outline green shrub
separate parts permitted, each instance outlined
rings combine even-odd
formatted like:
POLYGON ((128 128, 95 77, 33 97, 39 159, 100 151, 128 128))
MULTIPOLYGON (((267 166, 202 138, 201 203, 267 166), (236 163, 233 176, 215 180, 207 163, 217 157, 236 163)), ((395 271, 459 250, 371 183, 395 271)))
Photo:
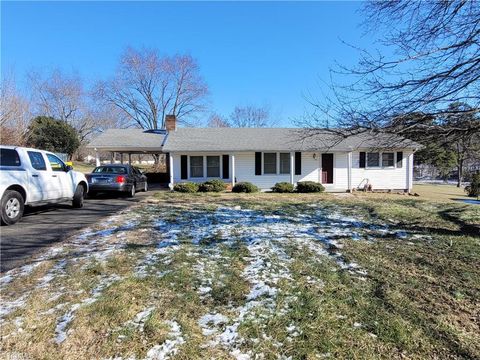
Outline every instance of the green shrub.
POLYGON ((232 192, 239 193, 251 193, 258 192, 259 190, 259 188, 253 184, 249 182, 239 182, 232 188, 232 192))
POLYGON ((470 185, 466 186, 465 189, 466 192, 469 197, 479 197, 480 195, 480 173, 477 173, 473 175, 472 178, 470 185))
POLYGON ((275 186, 271 188, 273 192, 278 193, 292 193, 294 190, 294 185, 288 182, 280 182, 273 185, 275 186))
POLYGON ((181 183, 175 184, 173 190, 177 192, 188 193, 193 193, 197 192, 199 187, 198 184, 191 182, 183 182, 185 183, 181 183))
POLYGON ((298 182, 297 185, 297 192, 302 193, 308 193, 323 192, 325 189, 323 185, 322 184, 311 181, 304 181, 302 182, 298 182))
POLYGON ((199 185, 198 191, 203 192, 221 192, 226 190, 227 186, 227 184, 221 180, 217 179, 213 179, 215 180, 209 180, 199 185))

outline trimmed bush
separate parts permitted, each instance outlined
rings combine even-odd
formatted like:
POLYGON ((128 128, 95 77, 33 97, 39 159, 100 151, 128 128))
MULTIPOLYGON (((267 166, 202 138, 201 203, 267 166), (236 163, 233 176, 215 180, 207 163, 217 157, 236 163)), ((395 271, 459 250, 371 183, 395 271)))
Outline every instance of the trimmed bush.
POLYGON ((239 193, 251 193, 258 192, 259 190, 259 188, 253 184, 249 182, 239 182, 232 188, 232 192, 239 193))
POLYGON ((466 186, 465 189, 466 192, 469 197, 480 197, 480 173, 477 173, 472 176, 472 179, 470 185, 466 186))
POLYGON ((226 190, 227 186, 227 184, 221 180, 217 179, 213 179, 215 180, 209 180, 199 185, 198 191, 203 192, 221 192, 226 190))
POLYGON ((184 182, 186 183, 181 183, 175 184, 173 190, 177 192, 188 193, 193 193, 197 192, 199 187, 198 184, 191 182, 184 182))
POLYGON ((305 181, 301 182, 298 182, 296 191, 300 193, 308 193, 323 192, 325 189, 323 185, 322 184, 311 181, 305 181))
POLYGON ((273 192, 278 193, 292 193, 294 190, 294 185, 288 182, 278 182, 280 183, 276 183, 271 189, 273 192))

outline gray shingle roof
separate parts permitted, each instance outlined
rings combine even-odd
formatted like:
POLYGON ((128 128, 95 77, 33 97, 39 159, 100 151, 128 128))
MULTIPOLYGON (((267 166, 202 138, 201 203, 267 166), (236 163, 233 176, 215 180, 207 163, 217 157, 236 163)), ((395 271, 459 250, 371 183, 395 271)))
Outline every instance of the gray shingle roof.
POLYGON ((365 133, 345 138, 340 138, 332 134, 328 134, 310 130, 286 128, 180 128, 173 132, 169 133, 163 149, 164 152, 193 151, 316 151, 320 150, 339 151, 346 151, 358 149, 393 148, 417 149, 420 145, 412 141, 396 136, 381 134, 374 135, 365 133))
POLYGON ((135 151, 135 150, 139 151, 143 150, 148 151, 161 151, 166 135, 162 134, 147 132, 142 129, 108 129, 99 135, 90 142, 87 147, 90 148, 96 148, 100 150, 119 151, 129 151, 127 150, 135 151))

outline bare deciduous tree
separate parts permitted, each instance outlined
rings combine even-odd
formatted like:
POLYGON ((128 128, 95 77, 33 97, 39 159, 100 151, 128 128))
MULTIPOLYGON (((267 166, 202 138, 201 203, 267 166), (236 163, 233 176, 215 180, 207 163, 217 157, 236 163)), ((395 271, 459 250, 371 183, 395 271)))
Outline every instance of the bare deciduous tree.
POLYGON ((227 119, 220 115, 215 113, 213 113, 209 118, 207 125, 208 127, 215 128, 219 128, 230 127, 230 125, 227 119))
POLYGON ((31 116, 30 105, 29 101, 23 96, 20 94, 12 77, 5 77, 0 85, 0 122, 1 144, 17 145, 25 145, 25 136, 31 116))
POLYGON ((437 118, 473 110, 453 109, 448 107, 449 103, 462 102, 470 104, 471 109, 480 109, 480 1, 423 1, 405 0, 401 1, 371 1, 365 7, 367 31, 379 31, 383 34, 380 38, 381 49, 375 54, 361 50, 361 59, 355 68, 340 67, 332 71, 331 96, 321 100, 309 99, 316 111, 314 115, 304 122, 313 127, 325 127, 326 123, 350 130, 349 133, 361 131, 381 131, 401 134, 410 132, 414 129, 429 137, 436 137, 456 133, 480 132, 480 122, 450 126, 431 120, 432 115, 437 118), (411 113, 422 113, 426 116, 417 116, 412 123, 411 113))
POLYGON ((44 74, 34 71, 27 74, 35 107, 34 111, 37 115, 44 116, 49 116, 64 121, 75 128, 78 132, 82 143, 93 133, 103 126, 101 120, 95 117, 96 110, 91 105, 89 93, 84 89, 83 80, 78 74, 69 75, 64 73, 57 68, 52 71, 44 74))
POLYGON ((274 123, 270 117, 270 112, 268 106, 258 107, 250 105, 243 107, 235 107, 234 111, 231 114, 229 120, 229 125, 232 127, 271 127, 274 123))
POLYGON ((207 86, 200 74, 198 63, 189 55, 177 55, 170 57, 161 57, 157 50, 145 49, 138 50, 131 48, 127 48, 121 57, 119 66, 113 78, 107 81, 99 82, 96 87, 96 93, 98 97, 114 105, 125 113, 135 123, 142 128, 151 129, 163 128, 165 115, 170 114, 175 115, 180 123, 191 125, 196 116, 205 109, 205 102, 208 92, 207 86))

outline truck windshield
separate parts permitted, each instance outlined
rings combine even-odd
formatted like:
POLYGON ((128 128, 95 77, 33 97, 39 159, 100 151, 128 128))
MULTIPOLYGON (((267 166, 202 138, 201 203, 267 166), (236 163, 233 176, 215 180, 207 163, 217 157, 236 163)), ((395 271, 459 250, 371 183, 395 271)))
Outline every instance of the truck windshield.
POLYGON ((7 149, 3 148, 1 149, 0 150, 0 166, 20 166, 21 164, 19 156, 17 151, 13 149, 7 149))

